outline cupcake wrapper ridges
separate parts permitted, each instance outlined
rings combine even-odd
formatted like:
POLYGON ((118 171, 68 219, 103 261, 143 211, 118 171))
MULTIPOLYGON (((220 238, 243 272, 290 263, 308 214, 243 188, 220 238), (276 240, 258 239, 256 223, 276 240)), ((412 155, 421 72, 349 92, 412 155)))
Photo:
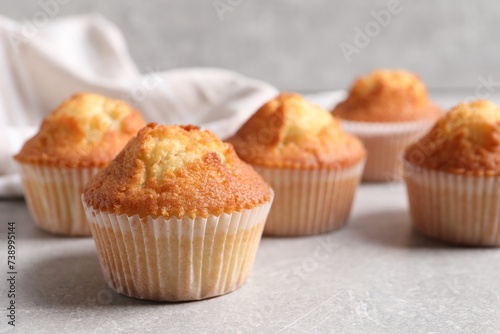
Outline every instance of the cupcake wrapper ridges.
POLYGON ((97 168, 60 168, 44 166, 38 166, 30 164, 19 164, 19 168, 21 175, 26 200, 30 211, 36 223, 42 229, 57 234, 75 236, 90 236, 90 232, 81 201, 81 195, 87 182, 101 169, 97 168))
POLYGON ((450 242, 460 244, 480 246, 500 246, 500 178, 493 176, 472 176, 460 175, 425 169, 418 167, 406 162, 405 167, 405 178, 409 200, 411 217, 414 228, 418 231, 431 237, 450 242))
POLYGON ((225 294, 240 287, 249 277, 271 202, 268 202, 252 209, 216 216, 189 218, 159 218, 121 215, 98 211, 91 207, 85 207, 105 278, 109 286, 118 292, 135 298, 165 301, 174 301, 197 300, 225 294))
POLYGON ((421 121, 398 123, 373 123, 342 120, 341 123, 343 129, 347 132, 355 135, 361 139, 368 153, 366 165, 363 174, 363 180, 370 181, 393 181, 402 179, 403 171, 403 166, 401 156, 406 148, 425 134, 433 125, 434 121, 421 121))
POLYGON ((351 168, 340 170, 329 170, 325 169, 313 170, 280 169, 254 166, 256 170, 274 189, 276 196, 264 230, 264 235, 277 236, 301 236, 322 233, 339 228, 345 224, 348 220, 353 200, 363 170, 364 160, 351 168))

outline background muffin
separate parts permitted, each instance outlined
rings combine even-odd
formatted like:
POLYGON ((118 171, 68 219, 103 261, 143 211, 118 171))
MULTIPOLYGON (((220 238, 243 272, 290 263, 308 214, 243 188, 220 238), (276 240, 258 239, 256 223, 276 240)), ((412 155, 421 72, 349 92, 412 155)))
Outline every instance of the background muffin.
POLYGON ((110 165, 89 182, 83 197, 90 225, 106 280, 113 289, 126 295, 144 299, 171 301, 203 299, 227 293, 241 286, 249 276, 273 196, 271 189, 251 167, 239 159, 231 146, 220 141, 213 133, 190 126, 181 127, 150 124, 131 141, 110 165))
POLYGON ((274 189, 276 197, 263 234, 269 235, 296 236, 326 232, 342 226, 347 220, 354 195, 363 167, 366 153, 361 142, 356 138, 342 131, 338 121, 325 110, 306 101, 300 95, 284 93, 266 103, 251 117, 229 141, 233 144, 239 156, 254 167, 274 189))
POLYGON ((45 118, 38 133, 26 142, 19 153, 14 158, 19 163, 26 199, 35 222, 43 229, 54 233, 68 235, 90 235, 80 198, 85 184, 99 169, 106 166, 145 123, 139 112, 133 109, 123 101, 109 99, 95 94, 83 93, 72 96, 45 118))
POLYGON ((401 156, 405 148, 424 134, 441 115, 440 110, 429 99, 425 86, 415 74, 405 71, 377 70, 364 77, 358 78, 354 83, 347 98, 336 106, 332 112, 336 116, 342 119, 342 126, 345 130, 358 136, 363 142, 368 152, 368 157, 363 176, 363 180, 384 181, 398 179, 402 173, 402 167, 401 156))
POLYGON ((408 192, 412 222, 415 229, 429 236, 451 242, 472 245, 485 245, 496 246, 500 245, 500 120, 500 108, 485 99, 457 105, 437 123, 427 135, 407 149, 405 155, 405 178, 408 192))

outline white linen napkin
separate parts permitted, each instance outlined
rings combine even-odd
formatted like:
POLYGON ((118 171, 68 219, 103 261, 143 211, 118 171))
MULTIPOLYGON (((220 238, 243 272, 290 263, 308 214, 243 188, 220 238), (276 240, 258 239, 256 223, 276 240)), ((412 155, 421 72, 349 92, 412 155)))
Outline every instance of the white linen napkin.
MULTIPOLYGON (((123 36, 114 25, 99 15, 85 15, 54 20, 42 27, 37 27, 35 23, 21 24, 0 15, 0 71, 3 75, 0 85, 0 198, 22 195, 19 178, 11 156, 18 152, 25 140, 36 132, 42 119, 62 101, 77 92, 94 92, 128 101, 142 112, 147 121, 168 124, 195 124, 211 130, 222 138, 229 137, 263 103, 277 94, 277 90, 268 84, 226 70, 207 68, 191 68, 141 75, 129 54, 123 36)), ((153 63, 150 68, 156 67, 153 63)))

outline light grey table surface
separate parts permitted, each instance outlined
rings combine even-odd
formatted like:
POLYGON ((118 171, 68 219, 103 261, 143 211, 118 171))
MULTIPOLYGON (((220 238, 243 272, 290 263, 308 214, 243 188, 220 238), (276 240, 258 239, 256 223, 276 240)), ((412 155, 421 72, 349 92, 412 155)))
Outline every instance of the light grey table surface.
MULTIPOLYGON (((0 201, 1 240, 0 249, 0 272, 6 277, 6 226, 9 219, 16 222, 18 243, 17 332, 23 333, 225 333, 500 333, 500 254, 500 250, 492 248, 459 248, 429 240, 412 232, 409 222, 404 184, 363 184, 358 190, 349 224, 340 230, 324 235, 300 238, 263 238, 258 253, 251 278, 241 289, 224 296, 204 301, 174 304, 148 302, 121 296, 107 287, 100 270, 92 238, 65 238, 49 235, 35 228, 24 201, 0 201)), ((10 332, 6 316, 7 298, 7 281, 2 279, 0 296, 0 332, 10 332)))
MULTIPOLYGON (((0 320, 0 333, 13 331, 7 324, 7 221, 15 221, 17 230, 17 306, 16 331, 22 333, 299 333, 500 333, 500 256, 500 248, 459 248, 427 239, 412 232, 409 220, 405 187, 402 183, 384 184, 368 184, 360 185, 355 199, 350 222, 342 229, 328 234, 301 238, 263 238, 256 259, 251 279, 240 289, 225 296, 198 302, 173 304, 142 301, 119 295, 107 287, 100 269, 92 238, 63 238, 44 233, 35 227, 23 200, 0 200, 0 278, 0 320)), ((442 91, 433 94, 436 101, 446 109, 475 92, 442 91)), ((314 95, 315 102, 327 107, 333 102, 332 93, 314 95)), ((500 98, 496 95, 489 97, 498 103, 500 98)))

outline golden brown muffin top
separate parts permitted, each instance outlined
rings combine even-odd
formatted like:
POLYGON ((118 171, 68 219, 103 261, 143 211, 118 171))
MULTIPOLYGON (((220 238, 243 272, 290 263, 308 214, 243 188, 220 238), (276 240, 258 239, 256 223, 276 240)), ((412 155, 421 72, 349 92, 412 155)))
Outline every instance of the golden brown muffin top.
POLYGON ((14 158, 18 161, 23 163, 40 164, 48 166, 73 168, 84 167, 104 167, 110 162, 133 136, 146 124, 139 112, 123 101, 110 99, 100 95, 88 93, 79 93, 64 102, 44 119, 38 133, 26 142, 19 153, 14 158))
POLYGON ((336 116, 342 119, 354 121, 369 122, 402 122, 423 120, 430 119, 437 119, 441 114, 440 109, 432 103, 429 99, 426 88, 421 80, 414 74, 408 71, 396 70, 376 70, 366 76, 358 78, 354 83, 350 90, 348 97, 336 106, 332 112, 336 116))
POLYGON ((283 93, 262 106, 239 130, 229 141, 233 144, 239 156, 245 161, 252 164, 269 167, 301 169, 332 168, 338 168, 349 167, 361 161, 366 156, 366 152, 360 140, 342 131, 338 120, 331 116, 329 112, 305 100, 299 94, 283 93))
POLYGON ((258 174, 250 166, 239 159, 231 145, 221 142, 212 132, 202 130, 194 126, 165 126, 152 123, 141 130, 135 138, 131 140, 119 155, 87 185, 84 194, 86 203, 99 210, 121 214, 170 218, 187 216, 191 217, 217 215, 250 209, 270 200, 271 196, 271 189, 258 174))
POLYGON ((428 134, 408 148, 405 153, 405 159, 413 164, 424 168, 438 170, 456 174, 475 175, 500 175, 500 108, 491 102, 484 100, 475 101, 459 104, 437 122, 428 134))

